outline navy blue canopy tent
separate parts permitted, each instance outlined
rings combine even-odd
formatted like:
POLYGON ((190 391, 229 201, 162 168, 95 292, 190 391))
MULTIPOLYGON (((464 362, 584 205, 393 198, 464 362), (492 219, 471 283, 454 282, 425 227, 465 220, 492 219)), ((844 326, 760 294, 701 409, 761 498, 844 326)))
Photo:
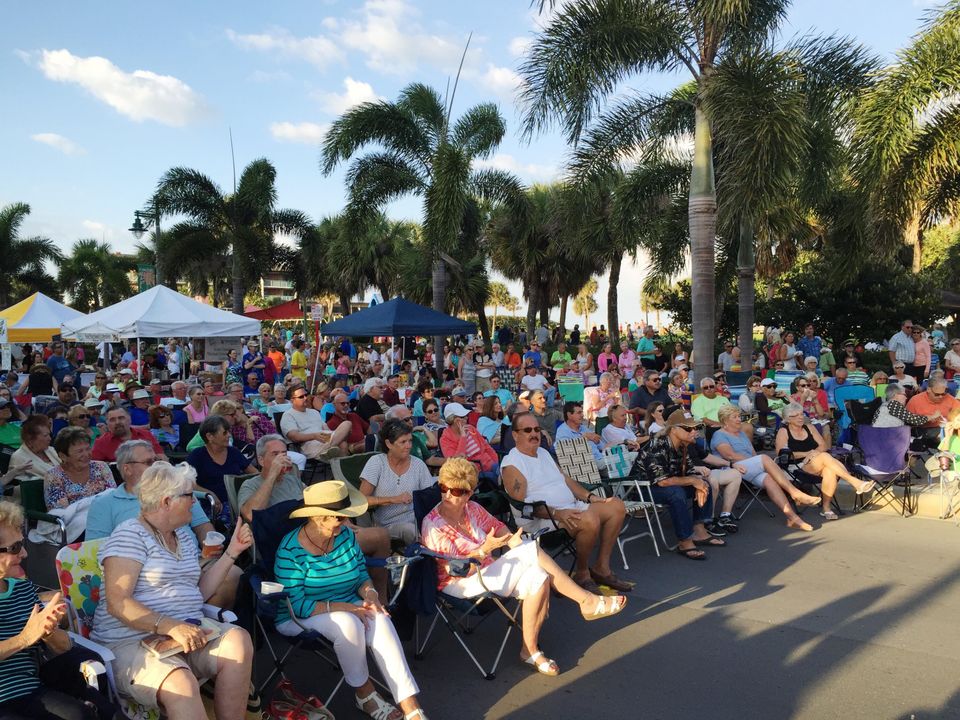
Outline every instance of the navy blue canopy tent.
POLYGON ((322 326, 322 332, 327 335, 345 336, 350 337, 437 335, 476 334, 476 325, 419 305, 401 298, 394 298, 322 326))

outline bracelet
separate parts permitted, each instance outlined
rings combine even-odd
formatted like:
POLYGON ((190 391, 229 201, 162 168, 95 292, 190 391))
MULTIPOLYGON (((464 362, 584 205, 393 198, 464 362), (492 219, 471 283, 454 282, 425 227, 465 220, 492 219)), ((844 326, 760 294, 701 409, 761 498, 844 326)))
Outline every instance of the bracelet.
POLYGON ((158 633, 160 623, 163 617, 161 614, 158 614, 157 617, 153 630, 153 633, 156 634, 158 633))
POLYGON ((328 614, 331 613, 331 605, 330 601, 326 601, 326 611, 328 614))
POLYGON ((228 557, 231 561, 235 563, 238 559, 238 556, 235 556, 230 553, 228 549, 224 551, 224 556, 228 557))

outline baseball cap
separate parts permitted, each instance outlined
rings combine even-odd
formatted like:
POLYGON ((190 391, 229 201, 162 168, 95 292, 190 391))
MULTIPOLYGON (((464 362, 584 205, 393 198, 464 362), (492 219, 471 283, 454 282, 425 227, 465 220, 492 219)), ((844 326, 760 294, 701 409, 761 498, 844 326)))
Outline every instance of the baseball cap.
POLYGON ((453 402, 447 404, 444 408, 443 414, 446 421, 453 417, 464 417, 468 416, 470 411, 468 410, 460 403, 453 402))
POLYGON ((5 408, 12 405, 12 401, 7 399, 8 398, 0 398, 0 409, 5 408))
POLYGON ((453 396, 459 396, 466 397, 467 393, 464 387, 458 387, 453 390, 451 394, 453 396))
POLYGON ((161 381, 159 379, 155 378, 150 381, 150 386, 157 385, 161 385, 161 381))
POLYGON ((776 381, 774 379, 770 378, 766 378, 762 380, 761 381, 760 385, 763 387, 771 386, 775 386, 776 385, 776 381))

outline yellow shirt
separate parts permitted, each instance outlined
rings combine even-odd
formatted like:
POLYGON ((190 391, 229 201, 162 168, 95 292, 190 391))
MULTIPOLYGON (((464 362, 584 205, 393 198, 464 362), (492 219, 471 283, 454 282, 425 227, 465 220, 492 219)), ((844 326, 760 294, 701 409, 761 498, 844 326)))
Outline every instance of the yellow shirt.
POLYGON ((299 350, 295 350, 292 354, 291 359, 291 368, 298 366, 303 366, 299 369, 292 369, 291 373, 302 380, 306 380, 307 374, 306 368, 307 364, 307 359, 306 354, 299 350))

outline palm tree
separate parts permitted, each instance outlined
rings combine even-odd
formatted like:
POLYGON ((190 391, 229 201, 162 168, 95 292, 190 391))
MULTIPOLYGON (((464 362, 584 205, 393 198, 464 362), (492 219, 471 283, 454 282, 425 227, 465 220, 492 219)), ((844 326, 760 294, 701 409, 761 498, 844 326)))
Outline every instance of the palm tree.
POLYGON ((946 216, 956 216, 960 208, 960 108, 954 100, 960 89, 960 1, 951 0, 938 12, 930 13, 923 29, 907 48, 898 53, 897 61, 882 71, 875 86, 865 94, 856 116, 858 120, 854 142, 857 153, 857 176, 867 192, 874 218, 873 247, 895 247, 903 241, 913 247, 913 268, 916 273, 922 268, 923 232, 946 216))
POLYGON ((528 136, 558 120, 571 144, 576 145, 571 172, 577 181, 608 172, 610 165, 626 155, 638 152, 648 160, 657 157, 664 144, 656 141, 658 111, 673 102, 673 98, 636 94, 605 106, 629 77, 648 72, 687 70, 692 78, 693 91, 687 98, 693 114, 693 146, 687 204, 693 289, 692 314, 697 376, 704 377, 711 371, 715 321, 715 244, 717 240, 717 195, 714 168, 714 124, 723 119, 715 113, 722 103, 711 104, 710 85, 727 58, 769 42, 786 13, 789 0, 742 0, 738 2, 709 2, 705 0, 587 0, 562 6, 532 45, 521 71, 524 80, 525 130, 528 136))
MULTIPOLYGON (((363 224, 388 202, 407 195, 419 196, 424 202, 423 240, 431 267, 432 306, 440 312, 447 312, 448 262, 469 211, 469 198, 508 202, 522 192, 520 182, 510 174, 495 170, 476 171, 473 167, 474 160, 487 158, 497 149, 505 133, 505 123, 496 105, 489 103, 475 105, 451 125, 452 99, 445 103, 436 91, 426 85, 415 83, 404 88, 396 102, 364 103, 349 110, 334 122, 325 139, 321 155, 321 171, 328 175, 341 163, 352 159, 347 175, 349 194, 347 214, 353 224, 363 224), (360 155, 369 145, 377 148, 360 155)), ((442 347, 442 338, 435 338, 436 346, 442 347)))
POLYGON ((361 294, 371 287, 375 287, 381 294, 384 301, 389 300, 399 287, 402 258, 418 232, 417 226, 408 222, 389 221, 381 212, 374 219, 360 226, 361 232, 355 233, 356 228, 349 226, 342 218, 338 233, 332 236, 326 250, 327 267, 336 268, 338 273, 345 273, 351 276, 350 282, 355 288, 354 294, 361 294))
POLYGON ((30 212, 30 206, 25 203, 14 203, 0 208, 0 307, 6 307, 37 291, 53 296, 58 296, 56 281, 47 271, 46 262, 59 262, 63 255, 50 239, 40 237, 20 238, 19 231, 25 218, 30 212))
POLYGON ((491 333, 495 333, 497 320, 498 310, 501 306, 505 308, 511 302, 511 295, 508 288, 505 284, 495 281, 489 283, 488 296, 486 303, 494 308, 493 319, 491 327, 491 333))
POLYGON ((229 259, 232 288, 233 313, 242 314, 245 292, 264 272, 274 266, 276 251, 274 240, 275 234, 289 234, 299 237, 309 233, 312 226, 306 215, 297 210, 276 209, 276 170, 267 159, 258 159, 250 163, 243 171, 233 194, 225 194, 213 180, 196 170, 177 166, 166 172, 159 182, 156 195, 167 212, 186 215, 190 220, 179 223, 163 235, 165 248, 158 248, 164 268, 184 268, 197 259, 197 253, 203 253, 220 266, 223 258, 229 259))
POLYGON ((81 239, 73 244, 70 255, 61 260, 58 275, 58 282, 62 290, 70 299, 70 305, 81 312, 89 313, 119 302, 135 294, 135 289, 131 280, 131 273, 136 270, 135 257, 121 255, 113 252, 109 244, 91 239, 81 239))
POLYGON ((596 280, 591 278, 581 289, 576 295, 574 299, 574 312, 579 316, 583 316, 584 320, 584 328, 589 328, 589 316, 598 309, 598 305, 595 299, 596 292, 598 291, 598 284, 596 280))

